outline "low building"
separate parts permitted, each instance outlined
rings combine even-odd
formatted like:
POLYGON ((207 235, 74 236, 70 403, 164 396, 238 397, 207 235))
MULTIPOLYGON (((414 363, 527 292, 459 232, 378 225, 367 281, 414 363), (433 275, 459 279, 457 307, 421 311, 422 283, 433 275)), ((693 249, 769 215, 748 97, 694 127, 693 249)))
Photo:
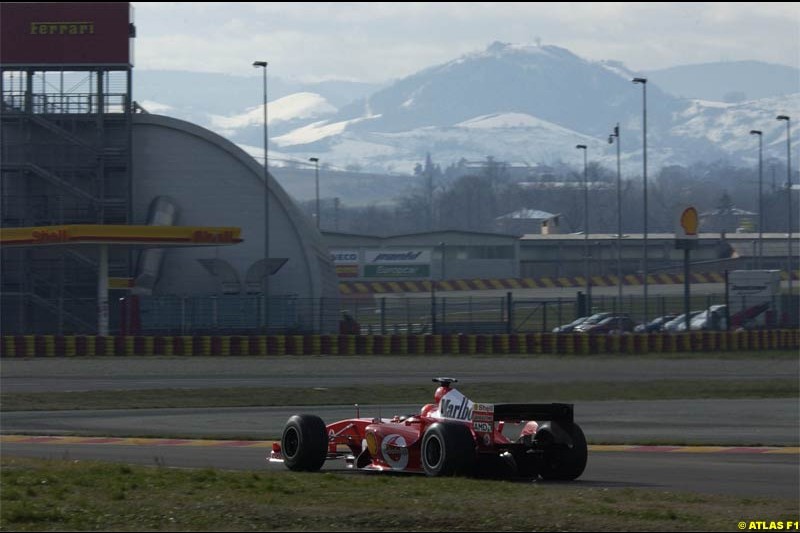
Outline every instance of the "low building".
POLYGON ((407 234, 382 237, 324 231, 323 235, 328 246, 340 281, 384 281, 519 277, 519 238, 511 235, 450 230, 407 234))

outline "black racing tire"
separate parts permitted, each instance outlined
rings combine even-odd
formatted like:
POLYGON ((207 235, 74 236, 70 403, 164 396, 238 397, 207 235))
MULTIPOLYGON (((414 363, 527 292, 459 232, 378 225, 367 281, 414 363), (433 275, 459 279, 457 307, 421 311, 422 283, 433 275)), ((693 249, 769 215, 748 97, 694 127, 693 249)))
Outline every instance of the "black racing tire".
POLYGON ((303 471, 312 472, 320 470, 327 457, 328 441, 325 424, 320 417, 313 415, 293 415, 287 422, 282 433, 281 444, 281 451, 285 465, 292 471, 303 471))
POLYGON ((544 454, 544 460, 539 473, 543 479, 569 481, 576 479, 582 474, 586 467, 588 456, 588 447, 584 433, 578 425, 573 423, 569 426, 565 425, 561 426, 568 438, 566 442, 559 442, 556 431, 551 428, 549 424, 545 424, 536 432, 535 440, 545 445, 544 454))
POLYGON ((433 477, 458 475, 463 476, 471 475, 476 462, 475 443, 470 429, 462 424, 437 422, 428 427, 424 434, 421 446, 421 460, 426 474, 433 477))

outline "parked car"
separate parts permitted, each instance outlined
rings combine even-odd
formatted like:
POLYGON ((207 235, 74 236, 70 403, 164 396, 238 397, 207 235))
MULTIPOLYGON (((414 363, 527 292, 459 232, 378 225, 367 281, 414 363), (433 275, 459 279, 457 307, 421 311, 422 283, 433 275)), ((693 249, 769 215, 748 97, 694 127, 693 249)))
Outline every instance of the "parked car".
POLYGON ((576 326, 571 330, 574 332, 580 332, 584 328, 594 325, 600 322, 600 321, 614 314, 610 312, 600 312, 592 315, 588 317, 581 323, 576 326))
POLYGON ((573 331, 577 333, 578 332, 584 332, 584 330, 591 327, 612 316, 616 316, 611 312, 604 312, 600 313, 597 313, 589 317, 581 324, 576 327, 573 331))
POLYGON ((622 316, 613 316, 605 318, 596 324, 590 325, 580 330, 581 333, 596 334, 617 334, 634 331, 633 330, 636 324, 630 317, 621 315, 622 316))
POLYGON ((667 314, 656 318, 647 323, 639 324, 634 328, 634 332, 641 333, 661 332, 665 324, 678 317, 676 314, 667 314))
POLYGON ((707 330, 716 331, 727 330, 727 317, 726 315, 727 305, 712 305, 707 309, 698 314, 691 319, 690 324, 691 330, 707 330))
MULTIPOLYGON (((680 315, 672 320, 664 324, 662 331, 669 332, 673 332, 686 331, 686 324, 685 313, 680 315)), ((691 319, 703 311, 701 310, 690 311, 690 323, 691 319)))
POLYGON ((585 317, 580 317, 568 324, 562 325, 557 327, 552 330, 553 333, 564 333, 573 332, 574 328, 586 321, 590 317, 584 316, 585 317))

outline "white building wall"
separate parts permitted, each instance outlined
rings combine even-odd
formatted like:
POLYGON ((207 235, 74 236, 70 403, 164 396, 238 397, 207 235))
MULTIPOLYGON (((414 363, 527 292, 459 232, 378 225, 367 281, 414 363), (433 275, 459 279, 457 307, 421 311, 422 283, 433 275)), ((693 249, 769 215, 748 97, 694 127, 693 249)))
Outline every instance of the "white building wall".
MULTIPOLYGON (((244 295, 246 288, 244 281, 249 267, 264 256, 264 200, 263 167, 240 148, 219 136, 198 126, 172 118, 149 114, 139 114, 134 116, 133 139, 133 183, 134 223, 146 224, 149 204, 156 196, 168 196, 174 200, 179 209, 176 225, 196 226, 236 226, 242 228, 243 243, 232 246, 177 249, 168 249, 154 294, 215 294, 221 291, 220 283, 196 260, 201 259, 219 259, 229 262, 238 274, 244 295)), ((274 295, 296 295, 300 298, 338 298, 335 272, 321 235, 275 180, 270 179, 270 258, 289 258, 282 269, 270 278, 270 292, 274 295)))

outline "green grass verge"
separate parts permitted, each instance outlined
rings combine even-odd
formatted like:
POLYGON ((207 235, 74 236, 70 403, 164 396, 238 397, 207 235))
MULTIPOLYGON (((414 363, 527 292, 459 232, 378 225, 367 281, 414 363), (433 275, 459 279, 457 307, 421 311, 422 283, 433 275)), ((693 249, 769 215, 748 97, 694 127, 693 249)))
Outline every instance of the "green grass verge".
MULTIPOLYGON (((4 393, 0 395, 0 404, 4 411, 166 408, 246 407, 253 406, 384 404, 424 404, 431 401, 432 391, 430 385, 367 385, 325 388, 230 388, 208 389, 171 389, 28 393, 4 393)), ((795 379, 772 379, 768 380, 660 380, 636 382, 577 382, 532 384, 528 383, 489 383, 467 384, 458 388, 466 395, 476 401, 504 403, 565 401, 638 400, 725 398, 797 398, 800 394, 800 383, 795 379)))
POLYGON ((189 470, 82 462, 52 461, 3 457, 0 484, 0 531, 34 531, 95 530, 108 531, 263 531, 280 530, 303 531, 639 531, 736 531, 739 521, 760 520, 782 521, 797 520, 797 503, 789 499, 766 499, 665 492, 625 488, 615 489, 581 486, 580 482, 565 484, 456 479, 434 479, 417 476, 377 475, 355 475, 351 473, 231 472, 207 469, 189 470))

